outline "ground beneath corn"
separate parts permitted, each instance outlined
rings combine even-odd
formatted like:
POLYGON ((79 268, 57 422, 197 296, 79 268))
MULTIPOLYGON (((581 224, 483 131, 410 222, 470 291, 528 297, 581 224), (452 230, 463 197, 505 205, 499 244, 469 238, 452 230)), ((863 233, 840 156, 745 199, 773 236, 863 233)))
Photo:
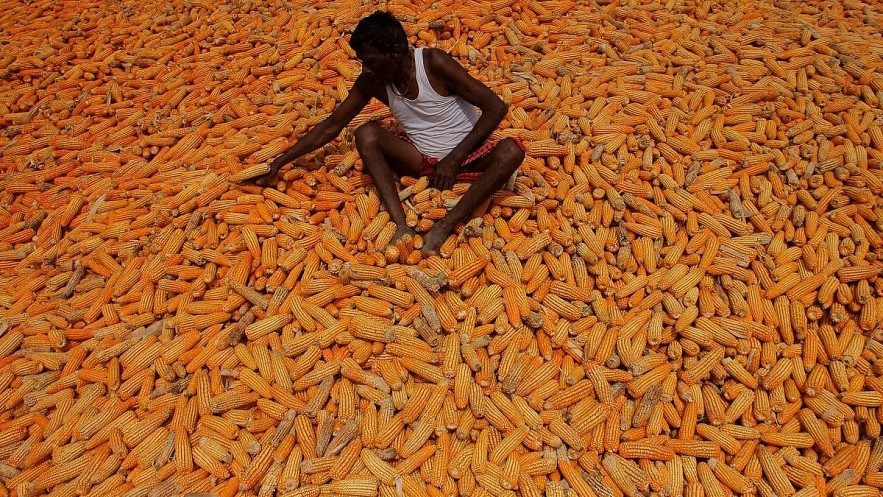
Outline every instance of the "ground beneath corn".
MULTIPOLYGON (((879 3, 844 2, 571 1, 383 2, 405 25, 413 44, 445 49, 510 105, 497 136, 522 138, 528 150, 512 191, 498 192, 443 244, 440 256, 421 258, 418 238, 385 247, 395 231, 355 150, 351 134, 359 123, 391 120, 383 105, 372 102, 339 139, 284 169, 271 189, 243 183, 339 104, 361 69, 346 41, 357 21, 377 7, 361 2, 39 0, 4 3, 0 25, 0 496, 318 496, 725 496, 879 497, 883 486, 883 281, 880 277, 883 175, 883 11, 879 3)), ((402 193, 410 226, 425 233, 469 185, 438 193, 422 178, 403 178, 402 193)))

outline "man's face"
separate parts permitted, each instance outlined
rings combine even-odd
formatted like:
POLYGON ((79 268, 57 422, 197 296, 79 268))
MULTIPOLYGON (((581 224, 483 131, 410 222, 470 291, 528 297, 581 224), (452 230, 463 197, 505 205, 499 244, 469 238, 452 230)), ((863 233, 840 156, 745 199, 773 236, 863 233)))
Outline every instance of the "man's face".
POLYGON ((391 54, 382 53, 374 47, 369 45, 365 45, 355 54, 362 64, 363 70, 374 78, 383 83, 390 83, 398 70, 399 58, 391 54))

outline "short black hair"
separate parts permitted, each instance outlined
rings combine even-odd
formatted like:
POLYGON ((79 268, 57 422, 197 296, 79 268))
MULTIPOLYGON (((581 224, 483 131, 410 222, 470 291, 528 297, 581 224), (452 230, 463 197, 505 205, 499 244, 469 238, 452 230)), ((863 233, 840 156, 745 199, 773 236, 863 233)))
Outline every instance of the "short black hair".
POLYGON ((377 11, 359 21, 350 39, 349 43, 352 49, 357 52, 366 46, 370 46, 382 53, 387 54, 400 53, 408 49, 408 38, 403 26, 391 13, 384 11, 377 11))

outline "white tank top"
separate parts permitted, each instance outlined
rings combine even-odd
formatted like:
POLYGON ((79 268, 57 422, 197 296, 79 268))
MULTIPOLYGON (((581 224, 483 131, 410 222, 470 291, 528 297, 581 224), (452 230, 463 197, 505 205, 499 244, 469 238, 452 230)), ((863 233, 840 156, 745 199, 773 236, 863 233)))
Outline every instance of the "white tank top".
POLYGON ((444 158, 472 129, 479 117, 475 107, 458 96, 441 96, 432 87, 426 74, 423 59, 423 47, 414 49, 416 78, 418 85, 418 95, 416 99, 411 100, 399 95, 392 84, 386 86, 387 95, 391 112, 419 151, 426 156, 439 159, 444 158))

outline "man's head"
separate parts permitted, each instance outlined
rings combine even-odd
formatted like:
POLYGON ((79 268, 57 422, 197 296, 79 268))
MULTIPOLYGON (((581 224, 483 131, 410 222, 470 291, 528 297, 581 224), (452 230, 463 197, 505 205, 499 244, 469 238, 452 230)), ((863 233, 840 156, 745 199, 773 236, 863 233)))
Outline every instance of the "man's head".
POLYGON ((399 60, 408 53, 408 38, 402 25, 390 12, 377 11, 361 20, 356 27, 350 39, 350 45, 367 70, 375 75, 384 79, 391 76, 390 72, 398 69, 399 60))

